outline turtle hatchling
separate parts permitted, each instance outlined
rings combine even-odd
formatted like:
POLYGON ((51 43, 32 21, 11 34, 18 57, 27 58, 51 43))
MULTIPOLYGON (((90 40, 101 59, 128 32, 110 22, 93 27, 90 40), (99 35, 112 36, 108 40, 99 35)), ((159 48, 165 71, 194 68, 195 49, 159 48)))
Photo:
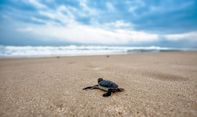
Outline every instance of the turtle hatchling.
POLYGON ((124 91, 124 89, 123 88, 119 88, 117 84, 109 80, 105 80, 102 78, 98 78, 98 84, 93 86, 89 86, 82 89, 84 90, 91 89, 99 89, 107 92, 108 93, 104 93, 103 96, 104 97, 112 96, 111 95, 112 93, 124 91))

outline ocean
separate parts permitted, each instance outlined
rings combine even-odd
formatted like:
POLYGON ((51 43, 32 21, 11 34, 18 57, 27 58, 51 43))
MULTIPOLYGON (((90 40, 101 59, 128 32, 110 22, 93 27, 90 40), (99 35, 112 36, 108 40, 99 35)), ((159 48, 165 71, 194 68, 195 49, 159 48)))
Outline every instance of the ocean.
POLYGON ((0 45, 0 57, 41 57, 60 56, 77 56, 96 55, 103 55, 122 54, 138 53, 145 52, 155 52, 153 53, 160 52, 164 52, 169 51, 167 52, 174 51, 197 51, 193 49, 181 48, 182 49, 176 48, 158 47, 157 46, 143 47, 139 47, 121 46, 81 46, 74 45, 64 46, 8 46, 0 45))

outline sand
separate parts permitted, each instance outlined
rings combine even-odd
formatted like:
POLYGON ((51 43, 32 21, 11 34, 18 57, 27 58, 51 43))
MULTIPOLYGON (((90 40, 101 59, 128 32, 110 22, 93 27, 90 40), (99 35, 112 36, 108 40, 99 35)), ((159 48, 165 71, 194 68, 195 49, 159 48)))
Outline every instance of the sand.
POLYGON ((107 116, 120 116, 127 117, 134 116, 164 117, 168 116, 187 117, 193 117, 197 116, 197 52, 166 52, 161 53, 148 53, 124 55, 98 56, 70 57, 35 58, 27 58, 19 59, 15 58, 7 59, 0 59, 0 117, 28 117, 41 116, 48 117, 63 116, 68 117, 72 116, 85 117, 91 117, 98 116, 102 117, 107 116), (94 90, 82 91, 83 87, 96 84, 99 77, 113 81, 119 84, 119 86, 125 89, 125 91, 120 93, 115 93, 111 96, 107 98, 102 97, 104 92, 99 90, 94 90))

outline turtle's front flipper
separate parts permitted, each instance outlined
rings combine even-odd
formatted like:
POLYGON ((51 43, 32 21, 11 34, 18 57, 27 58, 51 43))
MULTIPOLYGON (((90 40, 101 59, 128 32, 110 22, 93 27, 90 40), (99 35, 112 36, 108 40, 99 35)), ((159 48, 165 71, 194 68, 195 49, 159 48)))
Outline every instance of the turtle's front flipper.
POLYGON ((83 88, 83 90, 92 89, 98 89, 98 85, 93 85, 95 86, 90 86, 83 88))
POLYGON ((91 86, 83 88, 83 90, 91 89, 93 87, 91 86))
POLYGON ((111 96, 112 90, 110 88, 107 93, 103 94, 103 97, 106 97, 111 96))

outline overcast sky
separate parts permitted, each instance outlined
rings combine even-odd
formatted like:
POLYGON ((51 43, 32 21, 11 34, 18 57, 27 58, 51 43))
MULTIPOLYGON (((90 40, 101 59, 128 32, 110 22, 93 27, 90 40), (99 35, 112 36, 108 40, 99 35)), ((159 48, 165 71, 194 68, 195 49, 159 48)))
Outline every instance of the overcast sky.
POLYGON ((197 47, 197 0, 0 0, 0 45, 59 45, 74 44, 85 45, 83 44, 92 45, 119 45, 142 46, 158 46, 181 47, 197 47))

